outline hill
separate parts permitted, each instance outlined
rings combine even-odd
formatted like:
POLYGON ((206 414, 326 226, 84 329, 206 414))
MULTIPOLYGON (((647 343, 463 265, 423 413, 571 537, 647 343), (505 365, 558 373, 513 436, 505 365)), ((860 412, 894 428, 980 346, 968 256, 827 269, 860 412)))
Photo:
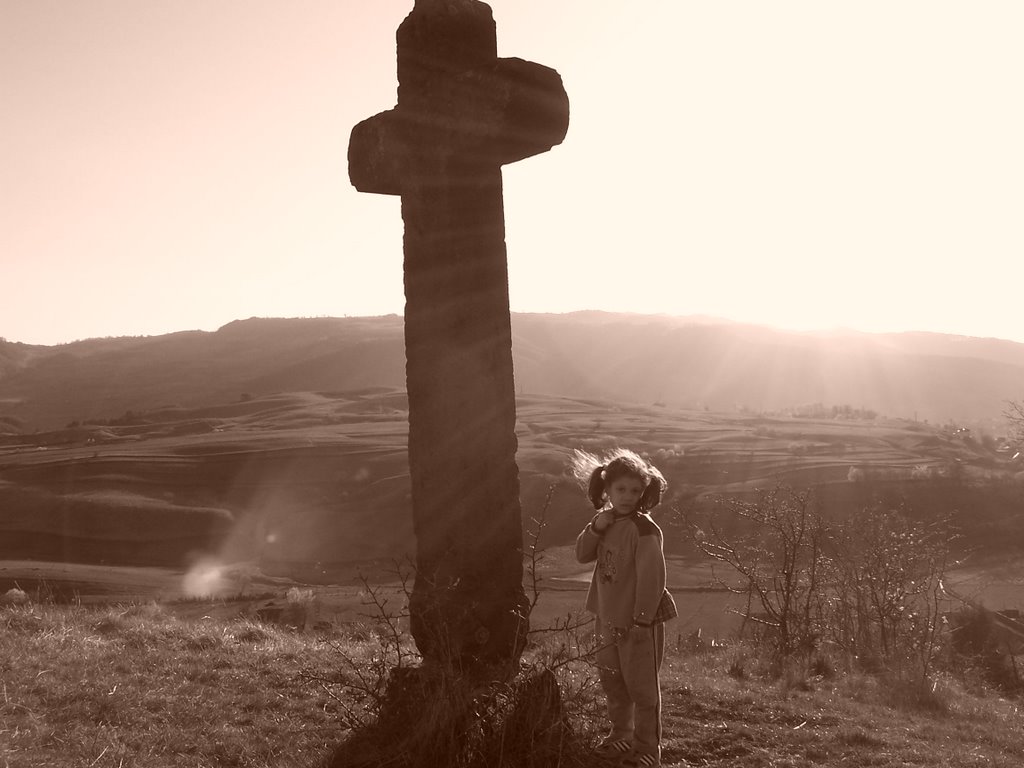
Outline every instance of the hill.
MULTIPOLYGON (((256 560, 307 579, 320 578, 329 565, 407 556, 413 549, 406 450, 407 419, 402 318, 253 319, 231 323, 214 333, 191 331, 149 338, 94 339, 53 347, 0 342, 0 558, 181 568, 210 557, 232 561, 256 560)), ((704 319, 587 313, 513 316, 518 402, 519 462, 525 525, 545 511, 544 544, 566 544, 587 517, 578 490, 564 474, 569 451, 628 445, 653 455, 672 486, 665 510, 698 507, 710 493, 744 493, 779 482, 816 487, 823 501, 848 512, 875 499, 915 504, 931 514, 968 514, 974 544, 1015 542, 1021 533, 1013 515, 1023 507, 1019 469, 995 439, 978 439, 949 421, 997 424, 1005 401, 1024 390, 1024 344, 934 335, 798 334, 704 319)), ((669 550, 685 551, 685 540, 670 534, 669 550)))
MULTIPOLYGON (((1000 435, 1006 402, 1024 394, 1024 345, 1012 342, 935 334, 799 333, 700 318, 579 312, 564 315, 522 314, 513 315, 514 360, 519 394, 595 399, 733 413, 778 414, 845 407, 890 417, 973 426, 1000 435)), ((197 408, 282 392, 347 391, 373 386, 404 388, 403 319, 397 316, 351 318, 253 319, 233 322, 214 332, 189 331, 161 336, 92 339, 51 347, 0 341, 0 433, 24 434, 166 407, 197 408)))
MULTIPOLYGON (((407 402, 403 390, 380 387, 342 392, 291 392, 190 409, 171 406, 106 422, 6 438, 0 443, 0 559, 184 567, 213 556, 222 562, 258 561, 269 569, 314 581, 337 564, 405 557, 414 551, 406 454, 407 402)), ((519 463, 525 528, 544 515, 543 546, 569 543, 589 516, 579 490, 566 474, 567 458, 574 447, 597 451, 623 444, 651 454, 671 486, 663 510, 691 508, 711 493, 744 494, 779 482, 812 487, 835 509, 854 509, 882 491, 917 498, 934 514, 969 508, 974 539, 1007 537, 1006 516, 1020 505, 1021 485, 1014 480, 1018 467, 1011 459, 962 433, 904 420, 845 420, 722 414, 652 405, 627 405, 606 401, 523 395, 518 402, 519 463), (1005 495, 979 497, 975 478, 1005 495)), ((670 531, 666 546, 670 552, 685 552, 688 539, 670 531)))

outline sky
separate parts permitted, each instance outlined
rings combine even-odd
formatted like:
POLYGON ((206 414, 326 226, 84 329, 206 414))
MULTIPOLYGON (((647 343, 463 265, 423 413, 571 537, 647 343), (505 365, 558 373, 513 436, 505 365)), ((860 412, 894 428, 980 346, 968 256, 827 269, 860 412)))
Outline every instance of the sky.
MULTIPOLYGON (((531 60, 559 70, 570 99, 570 127, 563 145, 503 169, 510 300, 513 312, 607 311, 711 316, 801 330, 847 328, 871 332, 919 330, 1024 341, 1024 313, 1019 312, 1024 239, 1024 4, 1017 0, 731 0, 616 2, 597 0, 492 0, 500 55, 531 60)), ((403 313, 400 199, 359 193, 348 182, 346 152, 353 124, 396 105, 395 31, 413 0, 0 0, 0 337, 48 346, 86 338, 208 330, 247 317, 334 317, 403 313)))

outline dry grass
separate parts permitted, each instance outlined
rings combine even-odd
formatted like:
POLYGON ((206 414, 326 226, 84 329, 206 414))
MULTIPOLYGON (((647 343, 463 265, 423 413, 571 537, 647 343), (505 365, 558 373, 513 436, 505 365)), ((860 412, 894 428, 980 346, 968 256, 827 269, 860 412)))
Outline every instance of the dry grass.
POLYGON ((735 650, 719 654, 679 655, 669 658, 663 686, 665 737, 663 763, 672 766, 728 766, 738 768, 836 766, 984 766, 988 768, 1010 768, 1024 764, 1024 726, 1019 703, 990 694, 969 694, 956 679, 942 678, 923 689, 907 681, 854 674, 839 674, 827 680, 791 672, 773 680, 761 677, 756 669, 737 676, 736 667, 751 666, 748 656, 738 659, 735 650))
POLYGON ((327 647, 286 630, 245 622, 181 622, 154 605, 103 610, 39 605, 0 611, 0 766, 13 768, 135 766, 276 766, 311 766, 340 735, 330 698, 301 681, 301 669, 333 663, 327 647))
MULTIPOLYGON (((346 736, 344 690, 326 691, 306 673, 338 674, 344 668, 338 653, 369 661, 381 642, 372 631, 336 631, 327 637, 244 621, 180 620, 154 604, 127 607, 92 609, 75 606, 11 606, 0 610, 0 768, 163 766, 261 766, 314 768, 324 763, 346 736)), ((744 768, 835 766, 979 766, 1007 768, 1024 764, 1024 723, 1017 703, 946 677, 924 690, 904 682, 852 674, 813 678, 800 670, 768 678, 750 652, 731 648, 693 654, 671 648, 663 673, 665 766, 726 766, 744 768)), ((557 668, 563 695, 570 695, 574 734, 590 743, 598 737, 600 696, 586 664, 577 661, 557 668)), ((531 659, 544 665, 558 660, 557 638, 548 648, 532 649, 531 659)), ((566 755, 562 766, 581 764, 579 752, 566 755)))

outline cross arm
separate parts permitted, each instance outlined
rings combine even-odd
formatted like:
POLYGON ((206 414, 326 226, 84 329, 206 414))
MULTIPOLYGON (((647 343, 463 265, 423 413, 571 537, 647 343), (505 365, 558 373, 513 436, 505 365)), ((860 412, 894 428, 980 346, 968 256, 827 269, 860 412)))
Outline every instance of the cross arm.
POLYGON ((351 132, 348 153, 349 177, 354 187, 361 192, 395 195, 401 194, 401 178, 406 141, 402 138, 399 126, 401 120, 395 108, 373 116, 355 125, 351 132))
POLYGON ((507 164, 547 151, 564 140, 569 125, 569 101, 560 76, 556 70, 536 63, 517 58, 500 58, 492 65, 463 73, 456 99, 464 131, 483 143, 500 164, 507 164))

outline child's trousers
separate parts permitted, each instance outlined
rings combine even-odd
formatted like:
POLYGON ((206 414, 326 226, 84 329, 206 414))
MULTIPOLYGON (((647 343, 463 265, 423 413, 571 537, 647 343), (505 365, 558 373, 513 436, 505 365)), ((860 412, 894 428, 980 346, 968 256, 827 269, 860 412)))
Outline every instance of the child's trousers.
POLYGON ((597 619, 598 647, 596 658, 600 679, 607 701, 607 710, 612 729, 609 738, 613 740, 625 739, 630 741, 636 751, 660 756, 661 725, 661 704, 659 672, 664 656, 665 624, 660 623, 648 628, 635 628, 628 631, 606 627, 597 619))

